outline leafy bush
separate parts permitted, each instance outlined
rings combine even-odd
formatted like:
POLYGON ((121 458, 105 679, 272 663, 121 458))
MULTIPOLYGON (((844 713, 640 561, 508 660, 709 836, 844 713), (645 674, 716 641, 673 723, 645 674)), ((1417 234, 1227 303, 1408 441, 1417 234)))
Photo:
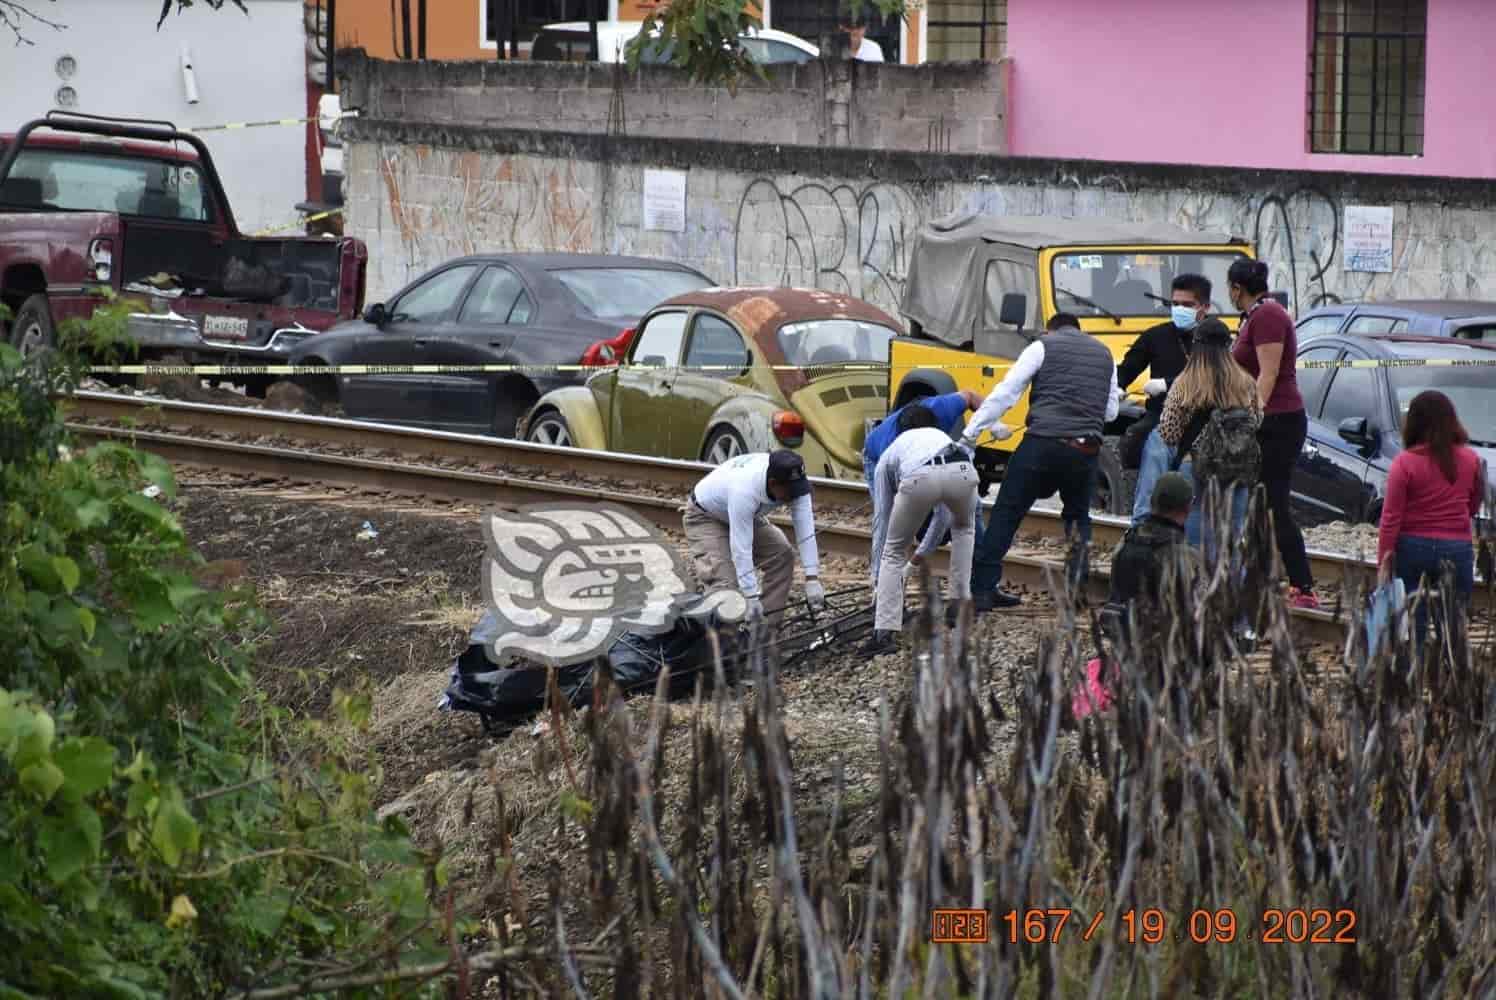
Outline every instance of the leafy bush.
MULTIPOLYGON (((56 402, 84 370, 67 345, 89 330, 74 330, 58 352, 25 361, 9 346, 0 346, 0 745, 0 997, 201 996, 318 978, 369 981, 445 971, 454 925, 437 918, 429 899, 445 883, 442 864, 415 851, 398 821, 372 822, 370 768, 349 753, 345 726, 301 722, 269 707, 254 689, 246 637, 261 620, 250 593, 205 590, 194 575, 201 563, 165 503, 176 494, 171 469, 157 457, 111 443, 83 449, 65 431, 56 402)), ((366 722, 368 701, 343 694, 338 702, 344 724, 366 722)))

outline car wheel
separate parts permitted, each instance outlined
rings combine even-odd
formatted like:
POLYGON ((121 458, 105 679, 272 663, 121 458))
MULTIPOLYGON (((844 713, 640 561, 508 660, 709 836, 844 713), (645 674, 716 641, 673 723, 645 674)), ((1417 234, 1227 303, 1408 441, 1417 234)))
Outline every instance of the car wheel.
POLYGON ((568 425, 563 415, 557 411, 549 410, 535 418, 527 432, 526 440, 533 443, 570 448, 573 444, 568 425))
POLYGON ((27 298, 17 312, 11 326, 10 342, 25 358, 52 349, 55 345, 55 334, 48 301, 45 295, 37 294, 27 298))
POLYGON ((735 429, 725 426, 715 430, 709 438, 703 452, 703 461, 713 465, 720 465, 738 456, 746 453, 747 449, 743 439, 735 429))
POLYGON ((1129 515, 1133 507, 1137 481, 1137 470, 1124 470, 1116 438, 1107 438, 1098 457, 1097 479, 1091 505, 1092 512, 1120 516, 1129 515))

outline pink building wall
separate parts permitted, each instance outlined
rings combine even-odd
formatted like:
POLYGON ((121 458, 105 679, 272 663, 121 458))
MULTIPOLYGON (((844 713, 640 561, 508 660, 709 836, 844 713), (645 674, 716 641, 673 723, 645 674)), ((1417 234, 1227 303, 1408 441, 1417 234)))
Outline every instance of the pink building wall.
POLYGON ((1496 178, 1496 0, 1429 0, 1424 153, 1421 157, 1310 154, 1306 137, 1311 0, 1270 0, 1244 5, 1226 0, 1008 0, 1008 55, 1013 59, 1009 103, 1009 152, 1020 156, 1438 176, 1496 178))

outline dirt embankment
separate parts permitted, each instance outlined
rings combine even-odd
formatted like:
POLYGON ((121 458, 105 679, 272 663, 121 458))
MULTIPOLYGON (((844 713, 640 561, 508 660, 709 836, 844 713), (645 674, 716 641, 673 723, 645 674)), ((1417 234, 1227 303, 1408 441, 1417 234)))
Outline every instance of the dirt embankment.
MULTIPOLYGON (((495 776, 504 800, 520 894, 543 900, 546 863, 551 859, 568 771, 554 734, 525 727, 497 745, 484 736, 474 716, 437 711, 450 665, 482 610, 478 573, 483 550, 478 507, 457 504, 433 505, 332 489, 296 488, 210 475, 185 479, 175 510, 205 559, 238 561, 273 621, 258 656, 259 677, 277 703, 314 715, 326 711, 334 688, 371 684, 374 700, 371 744, 382 772, 378 801, 407 815, 417 835, 455 855, 454 875, 477 890, 496 827, 495 776)), ((785 719, 794 758, 799 803, 811 823, 839 765, 844 771, 849 804, 865 803, 866 816, 851 816, 850 837, 870 842, 876 830, 875 799, 879 761, 878 710, 884 697, 892 705, 904 694, 911 671, 907 651, 868 660, 850 643, 789 672, 784 679, 785 719)), ((1028 661, 1047 622, 1047 598, 1035 595, 1027 607, 983 618, 978 624, 993 687, 1028 661)), ((690 732, 678 725, 667 735, 661 796, 675 801, 690 771, 690 732)), ((828 588, 859 585, 863 566, 855 560, 831 559, 824 568, 828 588)), ((575 720, 564 729, 568 751, 584 760, 585 737, 575 720)), ((688 705, 674 709, 684 719, 688 705)))

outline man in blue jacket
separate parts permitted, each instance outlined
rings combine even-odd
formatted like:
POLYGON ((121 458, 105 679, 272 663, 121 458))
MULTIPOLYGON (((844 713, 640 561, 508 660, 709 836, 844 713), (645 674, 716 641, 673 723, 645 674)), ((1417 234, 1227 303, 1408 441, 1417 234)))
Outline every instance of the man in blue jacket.
MULTIPOLYGON (((983 403, 983 396, 972 390, 959 390, 950 393, 916 399, 890 413, 867 434, 862 454, 865 479, 869 489, 869 501, 875 505, 878 498, 875 483, 875 471, 883 454, 906 427, 902 419, 911 409, 922 407, 935 413, 938 427, 953 438, 963 426, 967 411, 976 409, 983 403)), ((877 547, 874 543, 872 556, 876 572, 877 547)), ((980 516, 978 522, 980 533, 980 516)))
POLYGON ((964 426, 963 420, 967 412, 977 410, 984 398, 974 390, 960 390, 942 395, 921 397, 892 412, 867 434, 862 454, 865 478, 870 490, 873 486, 874 472, 883 453, 900 434, 900 416, 910 408, 920 406, 930 409, 936 416, 940 428, 954 437, 956 432, 964 426))

